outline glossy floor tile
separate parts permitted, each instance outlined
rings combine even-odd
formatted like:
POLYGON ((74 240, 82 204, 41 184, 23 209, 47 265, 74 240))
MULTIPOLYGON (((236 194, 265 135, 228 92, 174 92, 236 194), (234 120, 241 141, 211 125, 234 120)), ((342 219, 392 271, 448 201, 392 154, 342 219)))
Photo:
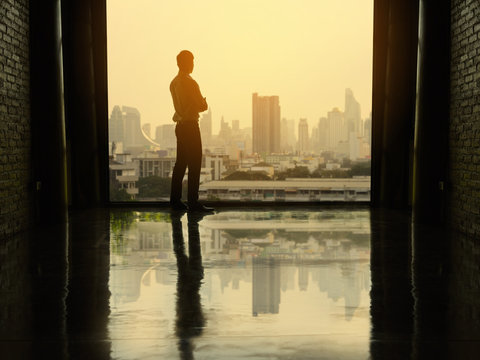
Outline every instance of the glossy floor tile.
POLYGON ((478 359, 480 352, 480 277, 479 273, 480 245, 477 241, 437 228, 414 225, 406 213, 355 208, 283 208, 225 209, 210 215, 171 213, 165 210, 105 209, 73 213, 65 226, 46 227, 1 242, 0 251, 0 359, 383 359, 478 359))

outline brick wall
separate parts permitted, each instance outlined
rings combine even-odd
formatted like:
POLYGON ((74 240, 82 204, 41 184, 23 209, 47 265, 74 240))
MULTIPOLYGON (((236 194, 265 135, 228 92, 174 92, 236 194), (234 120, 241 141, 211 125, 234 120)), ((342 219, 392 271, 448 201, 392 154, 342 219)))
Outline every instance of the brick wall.
POLYGON ((30 196, 29 194, 31 174, 30 169, 30 153, 31 145, 30 136, 29 75, 29 17, 28 0, 1 0, 0 5, 0 238, 16 233, 28 227, 29 223, 30 196))
POLYGON ((476 236, 480 236, 480 2, 472 0, 452 0, 451 55, 451 85, 449 147, 450 151, 450 177, 451 185, 450 208, 451 222, 453 227, 465 233, 476 236))

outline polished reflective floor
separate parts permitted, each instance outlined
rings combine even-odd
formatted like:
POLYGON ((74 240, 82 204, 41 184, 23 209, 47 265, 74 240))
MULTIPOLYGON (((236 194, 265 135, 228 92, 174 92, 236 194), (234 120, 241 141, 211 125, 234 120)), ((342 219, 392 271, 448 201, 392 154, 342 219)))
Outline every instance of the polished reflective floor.
POLYGON ((478 359, 480 355, 480 249, 478 241, 439 229, 412 225, 408 214, 359 208, 283 208, 225 209, 206 216, 149 209, 143 210, 106 209, 72 214, 68 225, 41 229, 4 241, 0 249, 0 359, 255 359, 478 359))

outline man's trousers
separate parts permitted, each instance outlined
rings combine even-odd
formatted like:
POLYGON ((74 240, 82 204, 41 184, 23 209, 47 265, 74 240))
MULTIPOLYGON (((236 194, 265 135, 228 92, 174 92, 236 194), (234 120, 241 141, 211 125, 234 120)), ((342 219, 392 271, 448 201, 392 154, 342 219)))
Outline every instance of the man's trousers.
POLYGON ((176 125, 175 132, 177 140, 177 155, 172 177, 170 203, 181 201, 182 191, 182 182, 188 166, 188 200, 189 206, 198 202, 198 195, 202 156, 202 147, 200 131, 197 121, 179 123, 176 125))

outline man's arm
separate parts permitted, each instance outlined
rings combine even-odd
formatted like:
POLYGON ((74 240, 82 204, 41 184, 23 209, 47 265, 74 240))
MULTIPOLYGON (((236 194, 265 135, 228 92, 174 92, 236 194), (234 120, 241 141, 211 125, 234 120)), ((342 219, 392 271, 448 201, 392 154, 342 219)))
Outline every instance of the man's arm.
POLYGON ((204 111, 208 109, 208 105, 205 98, 202 95, 199 88, 197 83, 193 79, 189 78, 185 78, 177 82, 173 88, 172 95, 176 101, 177 105, 176 108, 176 112, 184 119, 198 119, 198 113, 204 111))
POLYGON ((197 83, 193 80, 194 84, 194 100, 196 105, 195 107, 197 108, 198 112, 202 112, 208 110, 208 105, 205 97, 202 96, 201 92, 197 83))

